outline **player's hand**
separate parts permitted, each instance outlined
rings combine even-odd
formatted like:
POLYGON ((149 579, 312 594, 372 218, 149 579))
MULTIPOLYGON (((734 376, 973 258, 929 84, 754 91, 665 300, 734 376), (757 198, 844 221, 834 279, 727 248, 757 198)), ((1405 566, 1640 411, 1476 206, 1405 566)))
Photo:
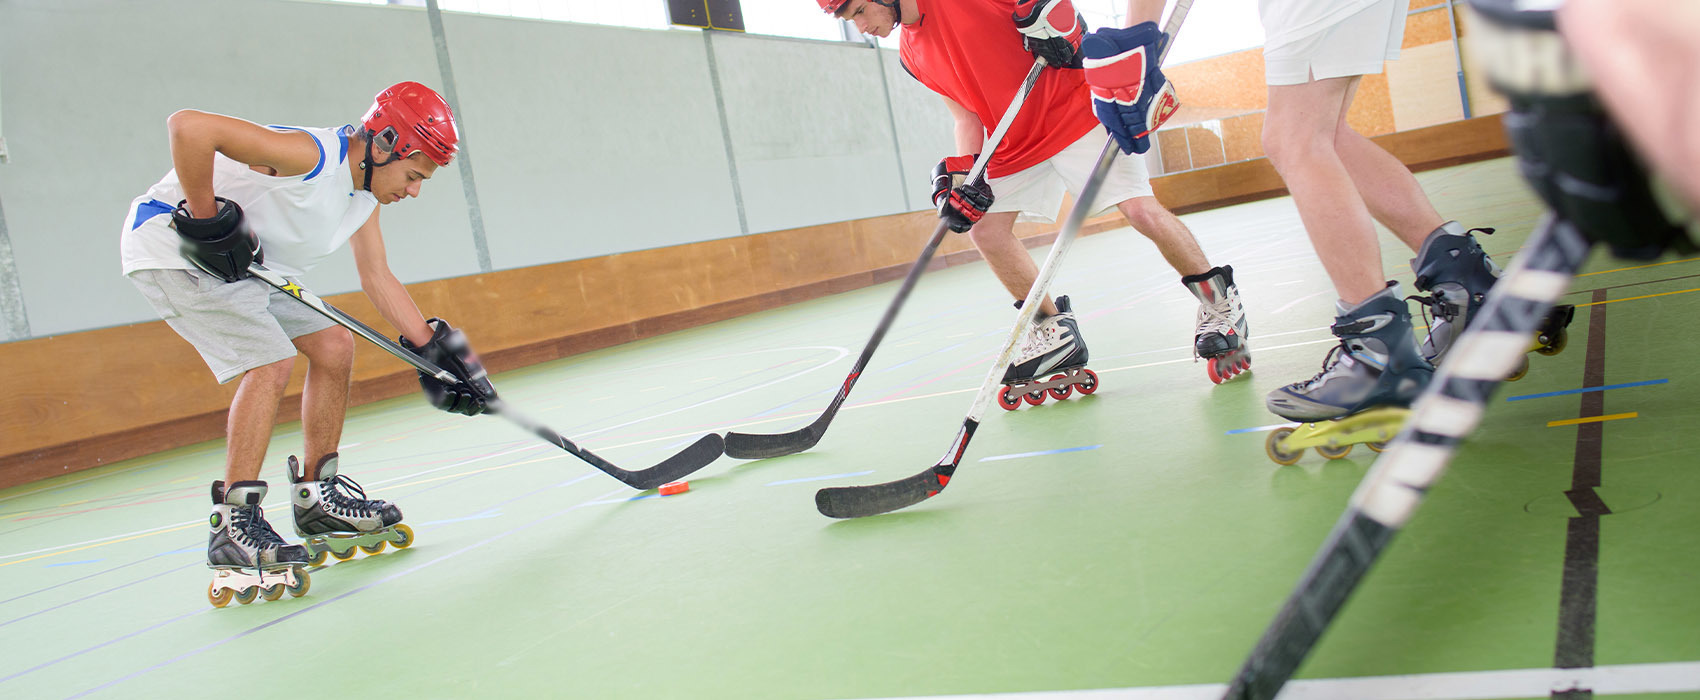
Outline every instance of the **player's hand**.
POLYGON ((932 198, 941 218, 947 220, 950 230, 960 233, 968 231, 983 217, 995 200, 990 187, 986 182, 983 171, 973 182, 966 182, 966 178, 979 154, 945 157, 935 167, 932 174, 933 193, 932 198))
POLYGON ((489 401, 496 399, 497 395, 480 361, 461 331, 452 327, 444 320, 433 318, 426 322, 433 332, 432 338, 423 346, 415 346, 404 336, 400 338, 401 345, 428 361, 455 375, 460 381, 456 383, 445 382, 423 372, 418 373, 420 384, 430 403, 441 410, 468 416, 479 415, 487 410, 489 401))
POLYGON ((1070 0, 1018 0, 1012 16, 1018 30, 1023 36, 1024 47, 1036 57, 1045 59, 1047 64, 1054 67, 1069 68, 1080 68, 1080 47, 1085 25, 1070 0))
POLYGON ((1146 22, 1129 28, 1104 28, 1088 34, 1082 42, 1086 80, 1090 87, 1095 114, 1115 138, 1124 154, 1144 153, 1150 149, 1149 135, 1170 118, 1180 106, 1172 85, 1165 77, 1158 63, 1163 43, 1167 39, 1154 22, 1146 22))

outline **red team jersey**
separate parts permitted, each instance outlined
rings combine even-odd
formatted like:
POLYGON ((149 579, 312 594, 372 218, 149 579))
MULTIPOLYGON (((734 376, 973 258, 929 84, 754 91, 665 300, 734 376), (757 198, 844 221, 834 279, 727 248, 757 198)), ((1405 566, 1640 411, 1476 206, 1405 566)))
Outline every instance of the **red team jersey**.
MULTIPOLYGON (((1012 20, 1016 0, 916 0, 921 20, 900 29, 900 57, 907 70, 928 88, 952 100, 977 115, 988 133, 996 127, 1034 62, 1012 20)), ((1049 159, 1097 126, 1082 70, 1045 68, 989 164, 987 173, 992 177, 1008 176, 1049 159)))

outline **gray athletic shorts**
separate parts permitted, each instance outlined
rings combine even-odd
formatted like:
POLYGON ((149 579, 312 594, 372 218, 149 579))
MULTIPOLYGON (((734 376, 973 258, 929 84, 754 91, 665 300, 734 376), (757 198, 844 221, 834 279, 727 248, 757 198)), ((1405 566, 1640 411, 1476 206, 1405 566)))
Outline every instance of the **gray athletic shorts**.
POLYGON ((198 270, 150 269, 131 272, 129 278, 172 329, 194 346, 221 384, 241 376, 246 371, 294 357, 298 352, 291 340, 335 325, 330 319, 255 278, 229 284, 198 270))

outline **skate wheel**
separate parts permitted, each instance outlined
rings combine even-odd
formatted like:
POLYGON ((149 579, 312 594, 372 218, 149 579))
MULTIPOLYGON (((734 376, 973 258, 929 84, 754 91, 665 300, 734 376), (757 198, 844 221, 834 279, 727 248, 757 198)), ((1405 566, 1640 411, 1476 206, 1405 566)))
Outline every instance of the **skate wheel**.
POLYGON ((296 584, 287 588, 287 591, 291 597, 300 597, 304 595, 309 591, 311 584, 310 575, 305 569, 297 567, 294 571, 296 579, 296 584))
POLYGON ((1038 390, 1038 391, 1026 393, 1022 395, 1022 400, 1033 406, 1039 406, 1044 402, 1047 394, 1045 390, 1038 390))
POLYGON ((354 557, 355 550, 354 546, 344 551, 329 550, 330 555, 339 561, 346 561, 354 557))
POLYGON ((1290 427, 1281 427, 1272 432, 1266 440, 1266 453, 1273 462, 1286 466, 1296 464, 1303 455, 1303 448, 1288 452, 1284 447, 1284 442, 1288 436, 1293 435, 1294 429, 1290 427))
POLYGON ((1520 365, 1507 377, 1505 381, 1517 381, 1525 377, 1529 369, 1529 362, 1527 356, 1520 358, 1520 365))
POLYGON ((360 549, 368 555, 376 555, 382 553, 386 547, 387 541, 379 541, 370 545, 360 545, 360 549))
POLYGON ((1330 460, 1335 460, 1345 458, 1352 451, 1353 445, 1347 443, 1346 445, 1336 446, 1319 445, 1314 448, 1320 455, 1330 460))
POLYGON ((402 524, 395 525, 395 532, 399 538, 391 543, 394 548, 399 550, 408 548, 414 540, 414 534, 412 530, 408 525, 402 524))
POLYGON ((1561 329, 1549 344, 1544 345, 1535 351, 1544 356, 1552 356, 1557 355, 1563 351, 1567 345, 1568 339, 1568 334, 1567 330, 1561 329))
POLYGON ((1021 400, 1019 396, 1011 396, 1011 386, 1005 385, 1001 389, 998 395, 998 403, 1005 411, 1013 411, 1019 408, 1021 404, 1021 400))
POLYGON ((309 565, 316 567, 323 566, 327 560, 327 550, 314 550, 314 551, 309 560, 309 565))
POLYGON ((1206 366, 1207 375, 1214 384, 1220 384, 1226 381, 1227 377, 1222 375, 1218 370, 1218 360, 1213 358, 1207 361, 1206 366))
POLYGON ((264 588, 261 595, 267 601, 278 601, 284 594, 286 585, 283 583, 279 583, 264 588))
POLYGON ((224 608, 229 604, 234 594, 234 590, 227 588, 216 588, 216 582, 209 582, 207 596, 210 604, 217 608, 224 608))
POLYGON ((1089 369, 1084 369, 1083 373, 1087 379, 1075 386, 1081 394, 1088 395, 1093 394, 1098 386, 1098 377, 1094 371, 1089 369))
MULTIPOLYGON (((1051 398, 1060 401, 1069 398, 1073 393, 1073 385, 1065 384, 1060 386, 1048 389, 1047 392, 1051 398)), ((1052 377, 1051 381, 1065 380, 1069 377, 1065 374, 1059 374, 1052 377)))
POLYGON ((251 603, 259 597, 260 591, 259 586, 252 586, 243 589, 235 593, 234 598, 239 604, 246 605, 251 603))
POLYGON ((1366 447, 1375 452, 1379 453, 1385 451, 1389 444, 1389 441, 1380 441, 1376 442, 1365 443, 1366 447))

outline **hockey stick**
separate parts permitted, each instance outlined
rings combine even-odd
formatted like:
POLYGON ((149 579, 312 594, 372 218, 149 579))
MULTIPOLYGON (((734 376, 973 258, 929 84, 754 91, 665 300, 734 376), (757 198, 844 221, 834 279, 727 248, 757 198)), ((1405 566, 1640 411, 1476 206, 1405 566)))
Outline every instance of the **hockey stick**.
MULTIPOLYGON (((520 413, 499 398, 487 401, 487 412, 503 417, 635 489, 647 490, 684 477, 702 468, 719 457, 723 450, 722 438, 717 434, 705 435, 687 448, 652 467, 636 471, 622 469, 588 450, 580 447, 557 432, 520 413)), ((283 292, 424 373, 450 384, 462 383, 458 377, 409 351, 384 335, 327 303, 311 292, 258 263, 252 263, 249 269, 252 276, 283 292)))
MULTIPOLYGON (((948 229, 948 223, 942 215, 938 225, 919 256, 910 268, 904 281, 885 311, 879 323, 835 396, 823 414, 810 424, 791 432, 776 434, 750 434, 729 431, 725 437, 725 451, 728 456, 741 459, 761 459, 798 453, 812 448, 821 438, 866 366, 935 253, 948 229)), ((966 181, 972 181, 982 173, 1045 66, 1044 59, 1036 59, 1020 88, 968 174, 966 181)))
POLYGON ((1376 461, 1351 498, 1350 503, 1292 593, 1240 669, 1224 697, 1234 700, 1266 700, 1274 698, 1300 665, 1361 580, 1446 469, 1461 441, 1478 426, 1492 390, 1512 372, 1527 350, 1530 338, 1586 258, 1592 245, 1569 223, 1548 214, 1486 298, 1480 318, 1460 337, 1428 387, 1415 403, 1402 431, 1376 461))
MULTIPOLYGON (((1108 140, 1025 299, 1021 305, 1011 334, 982 384, 958 433, 944 455, 935 465, 917 474, 894 481, 869 485, 825 488, 816 492, 817 510, 829 518, 856 518, 886 513, 913 505, 940 493, 952 478, 988 404, 995 395, 1008 366, 1047 293, 1050 282, 1093 208, 1093 203, 1120 149, 1113 137, 1108 140)), ((1192 4, 1192 0, 1178 0, 1165 25, 1166 38, 1159 53, 1158 63, 1165 57, 1192 4)))

